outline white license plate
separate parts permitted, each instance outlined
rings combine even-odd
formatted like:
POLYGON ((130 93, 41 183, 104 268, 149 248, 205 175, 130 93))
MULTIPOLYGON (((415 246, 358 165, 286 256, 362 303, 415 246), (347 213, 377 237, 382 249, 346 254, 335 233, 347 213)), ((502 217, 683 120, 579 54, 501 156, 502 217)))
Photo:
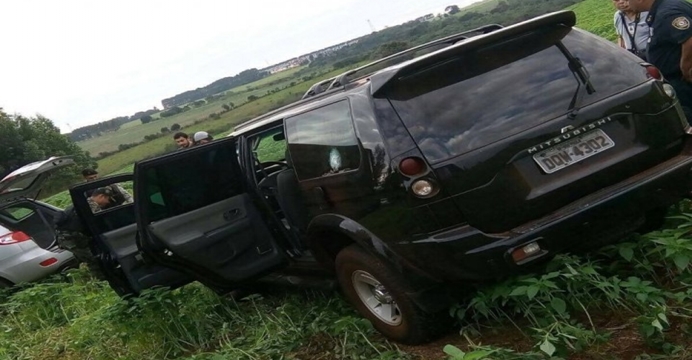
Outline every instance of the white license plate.
POLYGON ((604 151, 611 148, 616 144, 599 128, 594 131, 587 133, 543 151, 532 156, 534 160, 546 173, 552 173, 604 151))

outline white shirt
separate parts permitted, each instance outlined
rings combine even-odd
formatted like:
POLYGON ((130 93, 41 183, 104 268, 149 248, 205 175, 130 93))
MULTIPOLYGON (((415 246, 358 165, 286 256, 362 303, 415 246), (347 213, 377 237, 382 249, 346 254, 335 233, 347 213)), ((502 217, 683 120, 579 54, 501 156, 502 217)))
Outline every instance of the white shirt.
POLYGON ((648 12, 641 12, 639 18, 639 23, 636 22, 636 18, 631 20, 626 17, 623 12, 622 17, 620 11, 616 11, 614 17, 614 22, 616 33, 623 39, 626 49, 634 49, 629 34, 634 35, 636 47, 636 50, 644 51, 646 50, 649 38, 649 27, 646 22, 646 18, 648 17, 648 12), (624 16, 625 24, 622 20, 624 16))

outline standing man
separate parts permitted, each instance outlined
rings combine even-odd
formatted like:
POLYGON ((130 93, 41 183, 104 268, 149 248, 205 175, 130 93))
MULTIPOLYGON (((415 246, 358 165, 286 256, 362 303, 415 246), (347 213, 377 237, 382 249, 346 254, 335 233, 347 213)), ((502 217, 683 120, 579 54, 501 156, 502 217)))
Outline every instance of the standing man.
POLYGON ((176 132, 173 137, 175 142, 179 149, 180 150, 188 148, 193 146, 193 142, 189 138, 189 137, 186 133, 182 132, 176 132))
POLYGON ((213 137, 206 132, 204 131, 199 131, 194 134, 194 141, 196 145, 199 145, 208 143, 212 141, 213 137))
POLYGON ((649 26, 646 21, 649 12, 644 12, 634 11, 630 6, 628 0, 612 0, 617 10, 614 15, 614 23, 616 32, 618 36, 618 45, 646 61, 646 53, 650 31, 649 26))
POLYGON ((101 269, 98 259, 94 257, 91 251, 91 239, 84 231, 84 227, 75 210, 72 204, 65 209, 56 213, 54 220, 54 224, 57 244, 62 249, 70 251, 79 262, 85 262, 93 277, 99 280, 105 280, 105 276, 101 269))
POLYGON ((81 173, 85 182, 95 181, 98 177, 98 172, 95 170, 91 168, 84 168, 81 173))
POLYGON ((650 11, 646 20, 651 29, 651 37, 648 49, 648 61, 659 69, 664 77, 675 89, 679 100, 684 109, 689 121, 692 120, 692 29, 692 4, 684 0, 629 0, 630 6, 634 11, 650 11))

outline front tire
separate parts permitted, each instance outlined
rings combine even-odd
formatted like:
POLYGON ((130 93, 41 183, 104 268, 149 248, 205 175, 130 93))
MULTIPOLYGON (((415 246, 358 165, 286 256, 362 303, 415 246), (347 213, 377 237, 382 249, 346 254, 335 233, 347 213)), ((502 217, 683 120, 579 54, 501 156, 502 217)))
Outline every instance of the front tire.
POLYGON ((425 312, 417 306, 407 294, 412 292, 412 286, 397 272, 377 258, 356 245, 352 245, 340 251, 336 259, 336 270, 338 280, 344 294, 361 315, 367 318, 378 331, 391 340, 406 344, 420 344, 431 340, 440 334, 446 322, 443 317, 446 313, 429 314, 425 312))

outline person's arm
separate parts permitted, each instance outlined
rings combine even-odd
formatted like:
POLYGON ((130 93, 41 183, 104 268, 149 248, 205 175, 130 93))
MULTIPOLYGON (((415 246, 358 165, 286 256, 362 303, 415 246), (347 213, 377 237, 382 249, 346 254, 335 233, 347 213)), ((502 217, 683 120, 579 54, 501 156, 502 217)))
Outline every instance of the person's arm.
POLYGON ((621 25, 620 25, 622 22, 621 17, 619 14, 619 12, 615 12, 614 19, 613 18, 614 27, 617 38, 617 43, 621 48, 625 48, 625 44, 622 35, 621 29, 621 25))
POLYGON ((664 27, 660 30, 663 32, 656 35, 668 41, 672 41, 681 47, 681 56, 679 60, 679 67, 681 71, 683 79, 687 81, 692 81, 692 49, 692 20, 692 13, 688 14, 686 8, 667 14, 663 21, 664 27))
POLYGON ((101 211, 102 210, 100 206, 96 203, 89 197, 87 200, 88 203, 93 214, 101 211))
POLYGON ((132 203, 134 202, 133 196, 119 184, 114 184, 117 188, 119 192, 123 195, 125 204, 132 203))
POLYGON ((682 50, 682 55, 680 61, 680 68, 684 78, 687 82, 692 82, 692 37, 691 37, 681 44, 682 50))

